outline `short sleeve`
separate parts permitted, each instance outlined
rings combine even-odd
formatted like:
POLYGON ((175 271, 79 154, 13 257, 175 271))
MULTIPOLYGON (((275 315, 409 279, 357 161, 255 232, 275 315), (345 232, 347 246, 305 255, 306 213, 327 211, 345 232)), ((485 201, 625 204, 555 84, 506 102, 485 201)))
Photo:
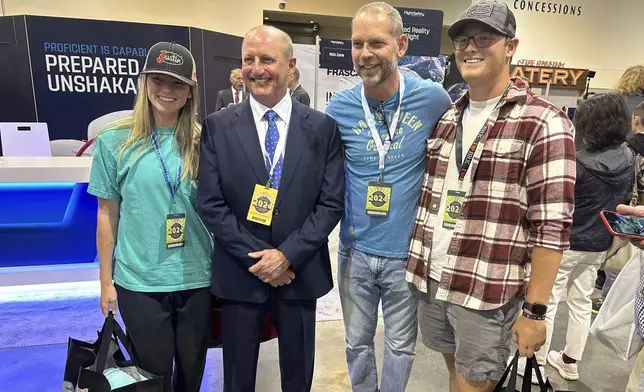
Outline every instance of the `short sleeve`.
POLYGON ((120 195, 117 180, 117 166, 115 157, 119 151, 113 151, 109 145, 103 138, 104 134, 96 138, 94 142, 94 150, 88 189, 88 193, 104 199, 115 200, 120 200, 120 195))

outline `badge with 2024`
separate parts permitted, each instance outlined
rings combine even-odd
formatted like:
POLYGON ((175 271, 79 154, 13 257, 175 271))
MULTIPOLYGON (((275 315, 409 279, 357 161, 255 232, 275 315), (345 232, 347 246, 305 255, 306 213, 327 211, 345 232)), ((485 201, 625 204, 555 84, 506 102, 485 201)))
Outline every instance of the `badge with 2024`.
POLYGON ((271 225, 273 213, 277 197, 278 191, 276 190, 262 185, 256 184, 247 216, 247 220, 264 225, 269 226, 271 225))
POLYGON ((460 215, 465 195, 465 192, 456 191, 448 190, 447 197, 445 203, 445 209, 443 221, 443 228, 450 230, 453 230, 460 215))
POLYGON ((367 190, 366 211, 367 215, 385 217, 387 217, 390 208, 391 194, 391 184, 387 183, 373 182, 369 182, 367 190))
POLYGON ((171 214, 167 216, 166 223, 166 243, 167 249, 178 248, 184 246, 185 220, 185 214, 181 213, 182 214, 171 214))

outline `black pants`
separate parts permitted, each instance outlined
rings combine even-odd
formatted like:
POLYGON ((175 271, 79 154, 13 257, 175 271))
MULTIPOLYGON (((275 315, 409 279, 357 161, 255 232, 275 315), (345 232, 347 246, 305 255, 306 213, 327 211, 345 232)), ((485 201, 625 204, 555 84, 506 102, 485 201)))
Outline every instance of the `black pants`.
POLYGON ((149 293, 135 292, 116 286, 118 298, 118 307, 125 325, 127 334, 131 340, 137 365, 143 369, 157 375, 163 375, 165 379, 164 392, 199 392, 204 370, 207 351, 207 344, 211 321, 211 299, 210 288, 206 288, 166 293, 149 293), (173 378, 173 360, 175 364, 173 378))
POLYGON ((255 392, 256 373, 261 336, 261 329, 266 312, 270 311, 278 334, 279 356, 282 392, 307 392, 311 390, 314 367, 316 300, 295 301, 282 299, 273 289, 269 302, 262 304, 222 300, 222 327, 224 374, 224 392, 255 392))

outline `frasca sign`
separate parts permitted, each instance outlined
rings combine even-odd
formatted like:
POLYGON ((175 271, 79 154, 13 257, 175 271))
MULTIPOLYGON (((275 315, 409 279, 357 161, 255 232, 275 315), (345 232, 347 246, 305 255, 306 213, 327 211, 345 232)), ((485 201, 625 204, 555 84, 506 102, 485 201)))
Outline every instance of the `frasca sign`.
POLYGON ((531 86, 546 86, 549 80, 552 87, 575 89, 585 90, 588 74, 588 70, 559 68, 553 67, 539 67, 535 66, 513 65, 511 71, 511 77, 520 77, 528 81, 531 86))

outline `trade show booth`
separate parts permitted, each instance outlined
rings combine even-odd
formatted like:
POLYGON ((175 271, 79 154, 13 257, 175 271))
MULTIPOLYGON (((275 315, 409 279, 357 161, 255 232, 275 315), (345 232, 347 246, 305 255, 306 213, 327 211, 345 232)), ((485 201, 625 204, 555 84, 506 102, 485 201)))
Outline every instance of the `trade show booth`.
POLYGON ((218 90, 229 85, 228 72, 240 64, 241 37, 188 27, 23 15, 0 18, 0 35, 7 44, 0 46, 0 80, 5 98, 0 106, 0 255, 0 267, 56 266, 96 262, 96 226, 97 200, 86 192, 91 164, 90 149, 81 158, 74 155, 107 124, 130 113, 136 96, 138 75, 143 66, 148 48, 158 41, 173 41, 190 48, 196 61, 199 82, 201 115, 214 111, 218 90), (12 136, 19 139, 12 143, 12 136))
POLYGON ((190 27, 108 21, 20 15, 0 18, 0 35, 8 44, 0 46, 0 81, 7 98, 0 107, 0 122, 36 122, 47 123, 51 140, 87 140, 92 136, 88 131, 89 124, 115 112, 132 109, 137 88, 138 74, 142 68, 149 47, 160 41, 176 42, 190 49, 197 64, 197 75, 199 82, 201 115, 214 111, 217 91, 229 85, 228 76, 230 69, 240 66, 241 48, 241 37, 190 27))

